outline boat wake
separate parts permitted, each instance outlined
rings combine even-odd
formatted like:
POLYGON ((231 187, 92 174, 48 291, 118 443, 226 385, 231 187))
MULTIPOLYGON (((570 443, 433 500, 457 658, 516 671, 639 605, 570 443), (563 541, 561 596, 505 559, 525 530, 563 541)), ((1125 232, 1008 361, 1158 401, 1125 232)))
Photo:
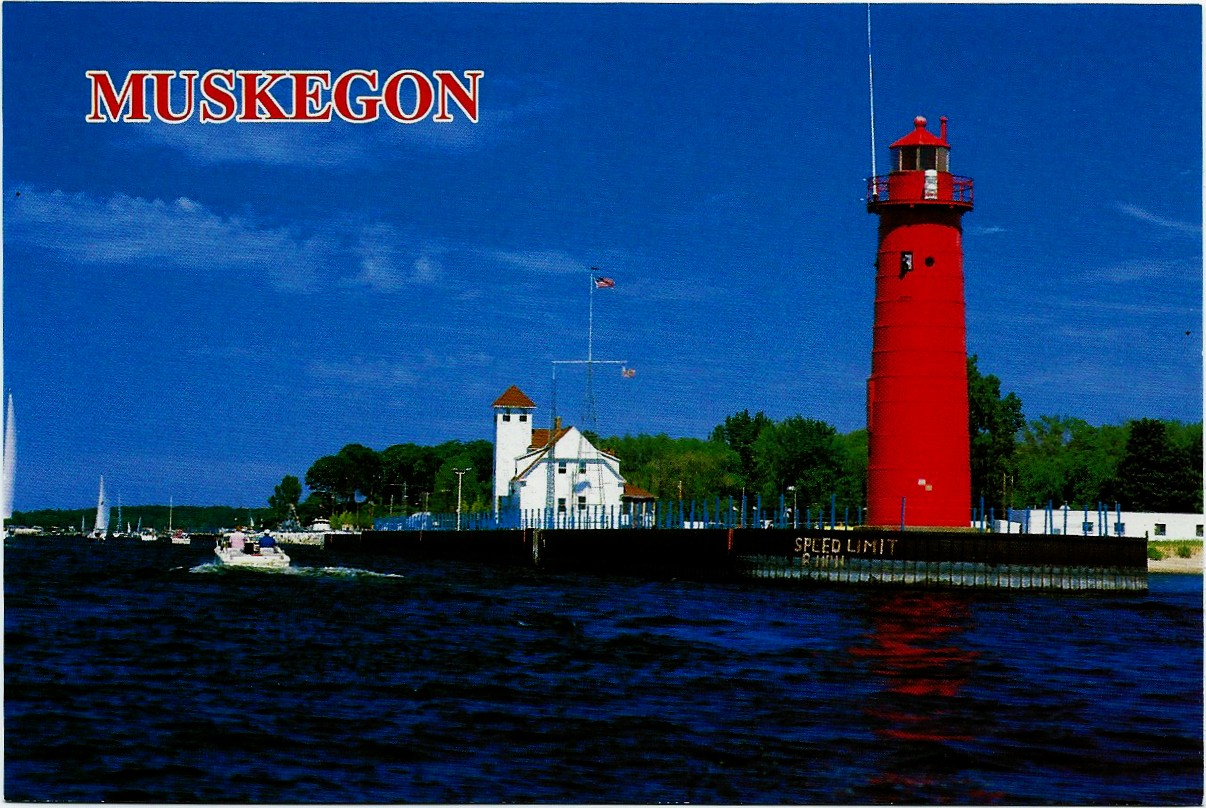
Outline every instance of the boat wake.
MULTIPOLYGON (((283 569, 264 570, 270 571, 277 575, 289 575, 314 578, 361 579, 404 579, 404 575, 393 573, 387 573, 364 569, 338 566, 309 567, 305 566, 291 566, 283 569)), ((202 563, 189 569, 189 573, 210 574, 242 574, 249 570, 227 565, 215 560, 202 563)))

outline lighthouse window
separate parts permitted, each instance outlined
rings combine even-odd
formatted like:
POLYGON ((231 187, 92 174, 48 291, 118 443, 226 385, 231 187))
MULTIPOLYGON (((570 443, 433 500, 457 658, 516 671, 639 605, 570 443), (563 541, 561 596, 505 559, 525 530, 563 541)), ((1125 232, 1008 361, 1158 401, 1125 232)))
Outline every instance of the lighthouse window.
POLYGON ((930 146, 915 146, 911 147, 901 147, 896 150, 897 170, 905 171, 922 170, 936 170, 945 172, 949 171, 949 149, 944 147, 930 146))
POLYGON ((926 267, 930 267, 934 266, 935 260, 932 256, 929 256, 924 259, 924 263, 926 267))

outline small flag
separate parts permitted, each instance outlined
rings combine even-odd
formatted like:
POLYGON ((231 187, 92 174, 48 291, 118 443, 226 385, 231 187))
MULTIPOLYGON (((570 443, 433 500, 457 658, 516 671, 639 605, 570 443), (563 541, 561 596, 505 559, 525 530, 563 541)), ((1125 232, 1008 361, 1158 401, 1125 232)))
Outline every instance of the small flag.
POLYGON ((621 372, 623 378, 634 378, 636 373, 635 369, 631 369, 626 367, 622 367, 621 372))
POLYGON ((608 277, 596 277, 594 280, 596 288, 604 289, 605 288, 614 288, 616 284, 614 280, 608 277))

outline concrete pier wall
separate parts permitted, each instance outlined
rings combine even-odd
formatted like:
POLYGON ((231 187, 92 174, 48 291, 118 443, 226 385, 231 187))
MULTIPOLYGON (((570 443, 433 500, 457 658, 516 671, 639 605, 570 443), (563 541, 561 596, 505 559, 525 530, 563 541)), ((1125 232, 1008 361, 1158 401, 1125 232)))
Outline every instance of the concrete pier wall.
POLYGON ((991 534, 960 531, 715 529, 685 529, 413 531, 370 531, 359 534, 327 534, 324 546, 331 551, 378 553, 413 557, 519 564, 554 570, 716 580, 807 581, 859 584, 891 584, 941 587, 1133 590, 1147 588, 1146 543, 1142 538, 991 534))

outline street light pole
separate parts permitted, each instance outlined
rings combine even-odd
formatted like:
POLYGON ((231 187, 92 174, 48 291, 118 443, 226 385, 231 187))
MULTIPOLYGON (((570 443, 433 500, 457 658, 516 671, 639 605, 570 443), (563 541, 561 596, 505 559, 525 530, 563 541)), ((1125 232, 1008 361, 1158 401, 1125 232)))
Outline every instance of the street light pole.
POLYGON ((793 493, 793 506, 792 510, 793 516, 793 529, 798 529, 798 496, 796 486, 792 485, 793 486, 788 486, 787 490, 793 493))
POLYGON ((462 482, 464 474, 471 470, 472 466, 462 469, 452 469, 458 475, 457 518, 457 530, 461 531, 462 496, 462 482))

